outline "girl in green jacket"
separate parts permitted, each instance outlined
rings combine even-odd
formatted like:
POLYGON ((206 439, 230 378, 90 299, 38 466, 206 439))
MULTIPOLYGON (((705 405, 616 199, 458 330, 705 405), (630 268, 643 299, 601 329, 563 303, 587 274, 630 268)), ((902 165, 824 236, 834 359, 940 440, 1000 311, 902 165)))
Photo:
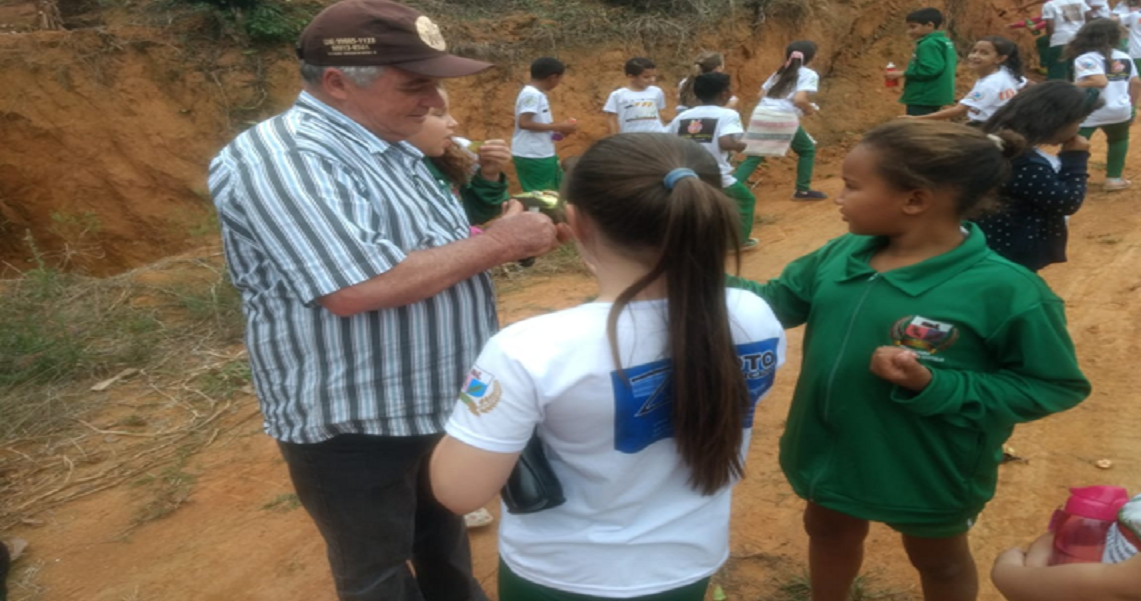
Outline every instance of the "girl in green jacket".
POLYGON ((440 90, 445 102, 444 107, 430 109, 420 132, 406 140, 425 155, 425 162, 429 170, 437 178, 437 184, 448 190, 461 201, 472 226, 484 223, 500 215, 503 203, 508 200, 508 188, 506 178, 502 170, 503 166, 511 157, 509 146, 502 140, 489 140, 484 142, 459 145, 454 134, 458 123, 450 113, 447 93, 440 90))
POLYGON ((1065 322, 1062 303, 1040 278, 989 250, 979 228, 965 221, 1010 174, 1010 158, 1022 153, 1025 141, 1015 133, 987 134, 959 124, 913 121, 895 121, 871 131, 843 162, 844 189, 836 201, 851 233, 788 265, 780 277, 765 284, 736 281, 766 298, 785 327, 807 324, 803 363, 781 444, 780 464, 793 489, 808 502, 805 514, 813 601, 845 601, 860 569, 869 521, 883 522, 899 532, 911 562, 919 572, 926 601, 972 601, 977 597, 978 579, 966 534, 994 492, 1003 445, 1016 425, 1073 407, 1089 394, 1089 385, 1078 367, 1065 322))

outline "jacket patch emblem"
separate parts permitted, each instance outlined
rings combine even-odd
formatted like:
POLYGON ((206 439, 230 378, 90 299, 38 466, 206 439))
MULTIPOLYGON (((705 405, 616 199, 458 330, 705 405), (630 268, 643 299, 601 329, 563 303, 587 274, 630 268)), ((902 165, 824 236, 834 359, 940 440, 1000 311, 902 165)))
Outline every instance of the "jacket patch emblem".
POLYGON ((460 399, 475 416, 492 411, 498 403, 502 394, 502 389, 500 384, 493 375, 478 368, 473 368, 470 372, 459 395, 460 399))
POLYGON ((895 322, 891 328, 891 337, 895 346, 903 346, 911 349, 923 356, 932 356, 952 346, 959 337, 959 330, 952 324, 929 319, 918 315, 904 317, 895 322))

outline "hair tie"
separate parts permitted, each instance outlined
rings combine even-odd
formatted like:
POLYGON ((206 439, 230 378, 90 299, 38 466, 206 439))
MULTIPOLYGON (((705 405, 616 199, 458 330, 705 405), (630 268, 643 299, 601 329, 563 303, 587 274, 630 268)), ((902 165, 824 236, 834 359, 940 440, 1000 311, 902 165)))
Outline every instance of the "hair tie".
POLYGON ((800 59, 803 63, 804 57, 803 52, 797 51, 792 51, 789 55, 784 66, 789 67, 794 59, 800 59))
POLYGON ((692 169, 686 168, 675 168, 666 174, 663 179, 663 184, 667 189, 672 191, 679 180, 689 177, 697 178, 699 176, 692 169))
POLYGON ((997 135, 993 134, 987 134, 987 138, 997 147, 1000 152, 1005 152, 1005 143, 1003 139, 997 135))

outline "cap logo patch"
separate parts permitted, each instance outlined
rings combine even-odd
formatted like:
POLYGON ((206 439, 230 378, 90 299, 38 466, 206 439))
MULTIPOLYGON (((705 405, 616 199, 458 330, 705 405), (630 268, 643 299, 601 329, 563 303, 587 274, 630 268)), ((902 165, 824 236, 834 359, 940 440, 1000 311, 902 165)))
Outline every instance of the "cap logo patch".
POLYGON ((377 53, 373 46, 377 41, 375 37, 343 37, 339 38, 326 38, 322 40, 327 56, 331 57, 342 56, 352 56, 373 55, 377 53))
POLYGON ((430 47, 438 51, 444 51, 447 47, 446 42, 438 26, 427 16, 422 15, 416 19, 415 23, 418 35, 423 42, 430 47))

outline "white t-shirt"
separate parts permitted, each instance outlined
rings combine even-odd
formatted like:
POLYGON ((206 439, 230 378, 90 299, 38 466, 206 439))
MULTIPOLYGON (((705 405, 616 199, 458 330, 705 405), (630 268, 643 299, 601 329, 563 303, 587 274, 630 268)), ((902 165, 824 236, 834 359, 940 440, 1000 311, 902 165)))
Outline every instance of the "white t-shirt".
POLYGON ((1049 43, 1052 47, 1068 44, 1077 32, 1086 22, 1085 13, 1090 7, 1082 0, 1050 0, 1043 5, 1041 18, 1054 21, 1054 32, 1049 43))
POLYGON ((968 107, 968 116, 970 121, 986 121, 1000 108, 1016 95, 1025 84, 1025 79, 1016 79, 1007 69, 1000 67, 997 71, 978 80, 970 92, 959 103, 968 107))
POLYGON ((787 112, 794 112, 799 115, 803 115, 802 111, 794 105, 793 99, 798 92, 805 92, 814 93, 818 91, 819 81, 819 75, 812 69, 802 66, 798 70, 796 83, 788 94, 782 98, 771 98, 767 96, 768 91, 775 85, 778 79, 778 74, 774 73, 762 86, 762 98, 759 105, 765 107, 787 112))
POLYGON ((529 113, 533 115, 533 122, 540 124, 549 124, 554 122, 547 97, 544 93, 531 85, 526 85, 518 95, 515 106, 515 130, 512 142, 512 155, 524 158, 545 158, 556 156, 555 145, 550 131, 531 131, 522 129, 519 125, 521 115, 529 113))
MULTIPOLYGON (((690 471, 680 457, 671 433, 667 354, 666 300, 632 302, 618 320, 618 338, 625 377, 616 373, 606 332, 611 303, 593 303, 512 324, 491 339, 477 360, 446 429, 453 438, 481 449, 499 453, 520 452, 536 428, 567 499, 564 505, 533 514, 515 515, 503 512, 499 536, 500 556, 516 574, 533 583, 577 594, 618 598, 649 595, 686 585, 713 574, 728 557, 731 486, 707 497, 695 492, 688 483, 690 471)), ((765 302, 753 294, 730 288, 727 297, 733 335, 749 384, 751 407, 771 388, 774 374, 785 358, 784 331, 765 302)), ((750 409, 741 453, 746 452, 753 419, 750 409)))
POLYGON ((1101 90, 1101 97, 1104 101, 1104 106, 1095 111, 1082 124, 1083 128, 1125 122, 1131 118, 1132 108, 1129 92, 1129 83, 1131 78, 1136 76, 1134 64, 1127 54, 1116 49, 1112 51, 1111 68, 1107 74, 1105 57, 1097 51, 1082 54, 1074 60, 1075 81, 1087 76, 1105 75, 1109 81, 1107 87, 1101 90))
POLYGON ((1120 23, 1128 30, 1129 42, 1129 49, 1128 53, 1131 58, 1141 58, 1141 11, 1132 11, 1120 16, 1120 23))
POLYGON ((1112 14, 1110 9, 1108 0, 1084 0, 1088 7, 1092 12, 1094 18, 1109 18, 1112 14))
POLYGON ((745 133, 739 114, 734 110, 711 105, 704 105, 686 110, 677 116, 667 129, 667 133, 672 133, 701 144, 717 161, 721 171, 723 187, 731 186, 737 181, 733 175, 733 169, 729 162, 729 152, 720 148, 719 141, 721 137, 731 135, 739 137, 745 133))
POLYGON ((1129 6, 1126 0, 1122 0, 1116 4, 1112 10, 1112 15, 1121 16, 1129 13, 1133 11, 1133 7, 1129 6))
POLYGON ((620 133, 640 132, 661 133, 664 127, 661 120, 661 113, 666 107, 664 92, 658 86, 649 86, 645 90, 637 91, 626 88, 620 88, 611 93, 604 107, 603 112, 617 114, 620 133))

